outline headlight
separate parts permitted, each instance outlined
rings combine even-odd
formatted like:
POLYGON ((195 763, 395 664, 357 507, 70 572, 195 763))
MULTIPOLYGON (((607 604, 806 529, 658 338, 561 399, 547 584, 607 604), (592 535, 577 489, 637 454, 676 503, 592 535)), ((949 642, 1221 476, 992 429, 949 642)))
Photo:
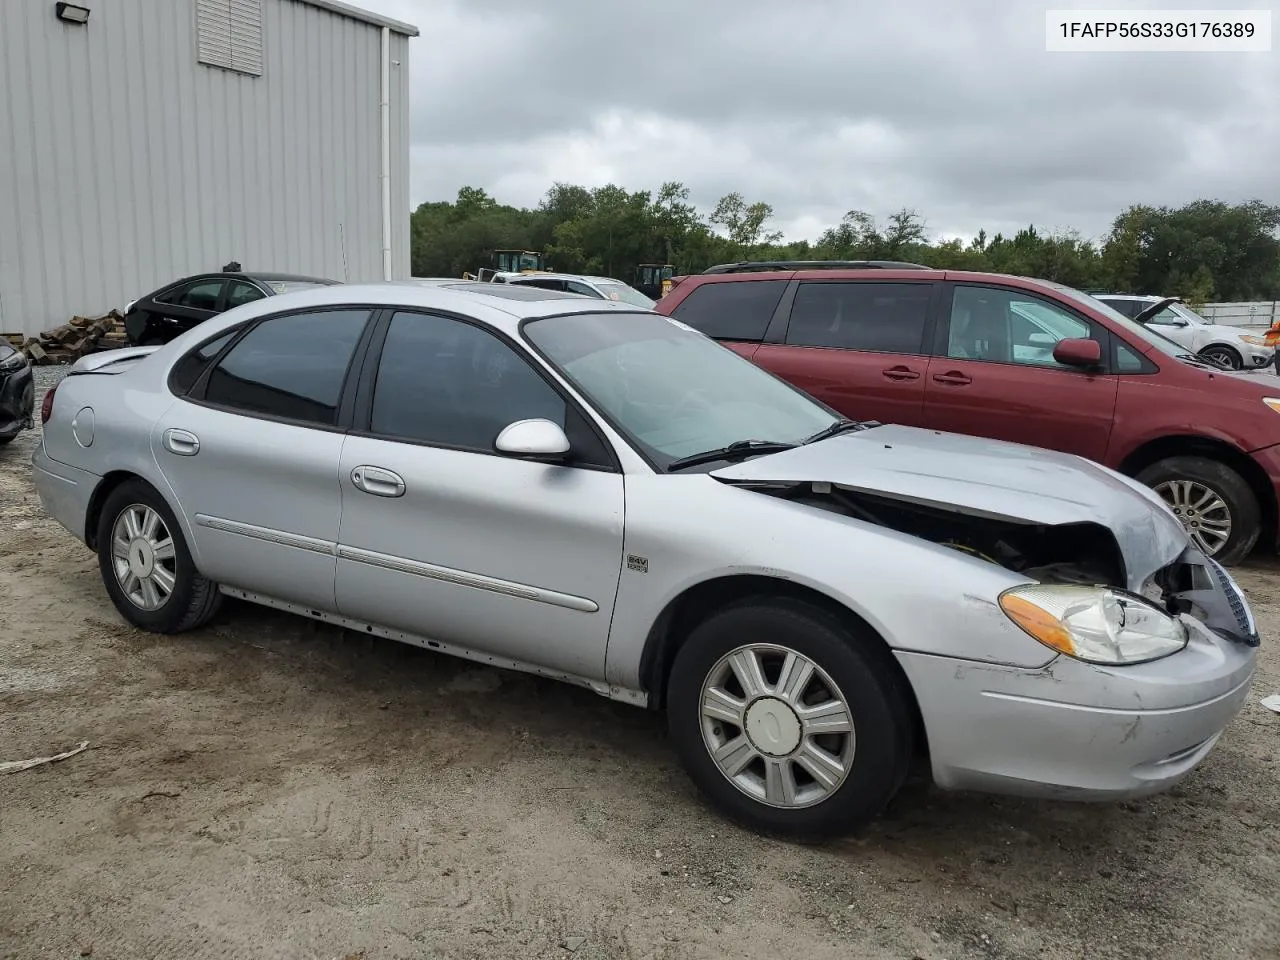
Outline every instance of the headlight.
POLYGON ((1264 397, 1262 402, 1275 412, 1280 412, 1280 398, 1276 397, 1264 397))
POLYGON ((1085 662, 1114 665, 1140 663, 1160 658, 1181 650, 1188 642, 1187 627, 1143 599, 1104 587, 1032 584, 1008 589, 999 598, 1000 607, 1010 619, 1036 640, 1057 651, 1085 662))
POLYGON ((27 361, 25 355, 20 352, 16 351, 6 356, 0 358, 0 371, 9 372, 20 369, 26 365, 27 361))
POLYGON ((1241 341, 1252 345, 1265 347, 1269 345, 1265 338, 1251 335, 1241 335, 1240 338, 1241 341))

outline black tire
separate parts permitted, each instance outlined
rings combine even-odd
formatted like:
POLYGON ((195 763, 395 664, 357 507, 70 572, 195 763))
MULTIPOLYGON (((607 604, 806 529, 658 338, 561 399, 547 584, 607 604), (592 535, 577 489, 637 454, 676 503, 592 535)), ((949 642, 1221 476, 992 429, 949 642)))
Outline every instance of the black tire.
POLYGON ((10 443, 16 439, 17 435, 12 435, 14 436, 0 437, 0 446, 6 445, 10 443))
POLYGON ((98 522, 97 543, 100 571, 106 589, 120 615, 133 626, 156 633, 171 634, 192 630, 206 623, 221 606, 222 595, 216 584, 198 573, 180 528, 171 509, 157 491, 145 481, 134 479, 122 483, 107 496, 98 522), (157 609, 147 610, 130 599, 115 573, 112 542, 115 523, 122 513, 135 505, 149 507, 158 513, 174 544, 173 589, 157 609))
POLYGON ((851 833, 875 819, 898 792, 909 771, 915 743, 911 695, 904 678, 878 639, 855 630, 819 606, 783 598, 740 601, 713 614, 695 628, 677 653, 668 682, 667 711, 670 734, 686 771, 699 789, 726 817, 756 831, 806 843, 851 833), (825 798, 807 807, 779 807, 754 798, 737 787, 718 767, 703 736, 701 709, 704 682, 725 656, 739 647, 756 643, 784 646, 804 656, 828 675, 839 689, 852 721, 855 744, 845 780, 825 798))
POLYGON ((1258 499, 1248 483, 1234 469, 1216 460, 1197 456, 1174 456, 1162 460, 1142 470, 1135 479, 1153 488, 1170 481, 1186 480, 1202 485, 1217 494, 1226 505, 1231 520, 1231 533, 1226 542, 1211 556, 1225 566, 1238 564, 1249 555, 1260 535, 1262 513, 1258 499))
POLYGON ((1198 356, 1232 370, 1243 370, 1243 360, 1241 354, 1230 346, 1216 344, 1203 348, 1198 356))

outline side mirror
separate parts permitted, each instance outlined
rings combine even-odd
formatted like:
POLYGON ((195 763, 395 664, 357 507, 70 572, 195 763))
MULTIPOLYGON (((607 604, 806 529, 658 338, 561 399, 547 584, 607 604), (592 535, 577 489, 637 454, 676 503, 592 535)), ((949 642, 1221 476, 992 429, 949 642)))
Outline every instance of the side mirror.
POLYGON ((495 448, 498 452, 517 457, 549 462, 558 462, 564 460, 570 450, 570 443, 563 429, 548 419, 537 418, 516 421, 503 428, 495 440, 495 448))
POLYGON ((1099 343, 1093 339, 1081 338, 1068 338, 1058 342, 1053 352, 1053 360, 1063 365, 1082 368, 1096 366, 1101 363, 1101 352, 1099 343))

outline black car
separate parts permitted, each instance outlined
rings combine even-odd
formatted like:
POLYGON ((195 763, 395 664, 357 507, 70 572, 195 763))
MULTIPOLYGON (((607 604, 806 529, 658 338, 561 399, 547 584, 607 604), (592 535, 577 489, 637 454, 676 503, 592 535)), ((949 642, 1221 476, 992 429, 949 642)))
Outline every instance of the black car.
POLYGON ((15 439, 22 429, 33 427, 34 385, 32 372, 27 356, 15 349, 5 340, 0 337, 0 445, 4 445, 15 439))
POLYGON ((187 330, 220 313, 264 297, 287 293, 320 285, 334 285, 339 282, 327 279, 278 273, 258 273, 217 271, 183 278, 129 304, 125 309, 124 326, 129 342, 134 345, 156 345, 166 343, 187 330))

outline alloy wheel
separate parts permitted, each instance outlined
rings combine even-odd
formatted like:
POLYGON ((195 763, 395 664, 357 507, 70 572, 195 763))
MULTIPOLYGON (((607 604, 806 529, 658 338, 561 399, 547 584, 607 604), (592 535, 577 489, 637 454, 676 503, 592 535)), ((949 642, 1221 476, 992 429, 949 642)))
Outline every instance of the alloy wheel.
POLYGON ((1207 555, 1213 556, 1219 552, 1231 537, 1233 526, 1231 512, 1224 499, 1213 489, 1196 481, 1186 480, 1169 480, 1159 484, 1154 488, 1170 506, 1198 547, 1207 555))
POLYGON ((116 518, 112 532, 112 567, 121 590, 131 603, 145 611, 156 611, 165 604, 174 591, 177 579, 175 543, 161 515, 150 506, 135 503, 122 510, 116 518))
POLYGON ((721 658, 708 673, 701 690, 700 722, 705 745, 718 770, 738 789, 755 800, 771 806, 790 809, 814 806, 834 794, 845 781, 853 763, 856 741, 852 717, 846 698, 829 675, 807 657, 788 647, 771 644, 755 644, 738 647, 721 658))

